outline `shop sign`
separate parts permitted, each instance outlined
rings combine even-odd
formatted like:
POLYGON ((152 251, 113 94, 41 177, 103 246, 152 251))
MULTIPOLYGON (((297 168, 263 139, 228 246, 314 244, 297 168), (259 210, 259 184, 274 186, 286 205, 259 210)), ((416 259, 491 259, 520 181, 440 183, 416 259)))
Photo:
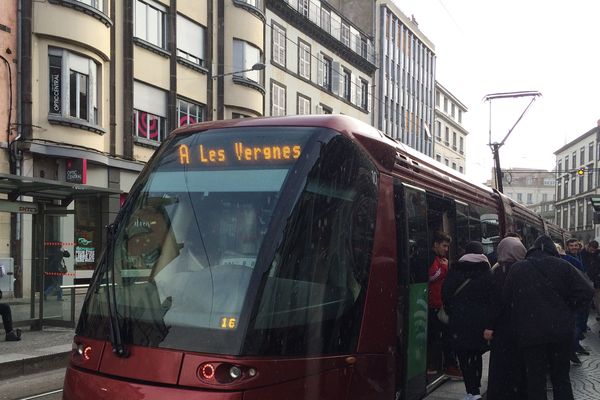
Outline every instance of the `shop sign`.
POLYGON ((72 183, 83 184, 87 183, 87 159, 67 159, 66 164, 66 182, 72 183))
POLYGON ((33 214, 38 214, 38 207, 37 203, 32 203, 16 201, 0 200, 0 212, 18 213, 33 214))
POLYGON ((75 252, 75 264, 86 264, 95 263, 95 247, 93 237, 93 231, 89 230, 79 230, 76 235, 75 252))
POLYGON ((52 114, 62 114, 62 104, 61 65, 62 61, 60 57, 54 56, 50 56, 49 60, 50 64, 49 69, 50 78, 49 97, 49 112, 52 114))

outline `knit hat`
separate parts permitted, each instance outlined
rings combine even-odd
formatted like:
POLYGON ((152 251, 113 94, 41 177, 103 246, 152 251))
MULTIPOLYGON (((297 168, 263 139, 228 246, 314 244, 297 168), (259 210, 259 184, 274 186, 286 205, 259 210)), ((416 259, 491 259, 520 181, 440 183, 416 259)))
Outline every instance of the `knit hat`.
POLYGON ((468 243, 467 243, 465 247, 465 254, 484 254, 484 249, 481 243, 477 241, 472 241, 468 243))

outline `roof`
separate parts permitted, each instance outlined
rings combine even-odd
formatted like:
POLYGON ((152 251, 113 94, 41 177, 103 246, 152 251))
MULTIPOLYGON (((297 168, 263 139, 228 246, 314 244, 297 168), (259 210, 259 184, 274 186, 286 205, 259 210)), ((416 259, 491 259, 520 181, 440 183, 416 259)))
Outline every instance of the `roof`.
POLYGON ((589 136, 600 131, 600 126, 599 128, 598 126, 591 129, 570 142, 566 144, 554 152, 553 154, 557 155, 563 151, 589 136))

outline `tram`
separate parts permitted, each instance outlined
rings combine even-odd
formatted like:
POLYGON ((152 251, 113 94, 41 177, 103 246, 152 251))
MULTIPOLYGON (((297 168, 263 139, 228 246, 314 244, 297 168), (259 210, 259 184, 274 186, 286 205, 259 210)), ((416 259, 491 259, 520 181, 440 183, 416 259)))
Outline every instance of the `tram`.
POLYGON ((203 123, 176 129, 160 147, 140 175, 114 223, 107 227, 108 243, 85 298, 64 383, 64 400, 126 399, 295 400, 320 399, 420 399, 445 377, 441 372, 431 374, 441 362, 441 356, 427 350, 427 274, 433 233, 441 230, 453 236, 449 259, 457 259, 468 240, 479 240, 493 251, 493 245, 507 231, 518 232, 528 246, 543 232, 562 242, 565 233, 496 191, 467 181, 465 177, 350 117, 333 115, 233 120, 203 123))

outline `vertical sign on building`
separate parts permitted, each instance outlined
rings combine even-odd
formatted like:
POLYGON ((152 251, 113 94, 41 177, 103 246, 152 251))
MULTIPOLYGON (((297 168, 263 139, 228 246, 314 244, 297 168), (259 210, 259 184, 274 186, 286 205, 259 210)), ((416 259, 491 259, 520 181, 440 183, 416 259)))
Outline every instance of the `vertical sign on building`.
POLYGON ((87 183, 87 159, 66 159, 66 182, 72 183, 85 184, 87 183))
POLYGON ((62 97, 61 72, 62 58, 58 56, 49 55, 49 77, 50 75, 49 84, 49 114, 62 114, 62 97))

